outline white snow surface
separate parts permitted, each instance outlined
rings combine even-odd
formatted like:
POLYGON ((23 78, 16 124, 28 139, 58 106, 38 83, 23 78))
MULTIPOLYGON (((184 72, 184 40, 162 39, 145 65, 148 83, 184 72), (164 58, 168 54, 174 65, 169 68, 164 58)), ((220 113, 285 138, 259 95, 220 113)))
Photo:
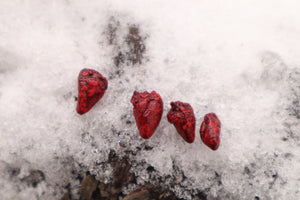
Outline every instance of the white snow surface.
MULTIPOLYGON (((71 163, 80 163, 100 180, 110 181, 110 169, 103 171, 95 163, 106 161, 112 148, 121 156, 128 150, 136 151, 136 147, 147 145, 154 149, 139 151, 134 158, 138 163, 144 161, 155 168, 160 176, 174 174, 174 162, 188 179, 181 182, 184 187, 170 188, 182 199, 192 199, 193 190, 204 191, 208 199, 274 199, 293 200, 300 199, 300 62, 300 1, 267 0, 239 1, 235 0, 219 1, 204 0, 198 1, 137 1, 120 0, 112 1, 90 0, 66 1, 2 0, 0 4, 0 200, 59 199, 63 194, 63 188, 71 181, 68 175, 74 167, 71 163), (160 94, 164 102, 164 111, 162 119, 154 135, 148 140, 141 139, 134 121, 130 100, 134 91, 154 90, 160 94), (108 88, 103 98, 85 115, 76 114, 77 78, 81 68, 93 68, 108 78, 108 88), (170 102, 178 100, 191 103, 196 117, 196 137, 194 143, 188 144, 176 132, 174 126, 167 121, 166 115, 170 107, 170 102), (138 27, 146 48, 142 64, 115 66, 113 59, 118 51, 125 51, 128 47, 125 41, 130 26, 138 27), (199 135, 199 128, 205 114, 214 111, 222 123, 220 148, 214 152, 203 144, 199 135), (45 178, 35 188, 22 181, 33 169, 43 171, 45 178), (117 22, 116 41, 111 46, 108 42, 108 24, 117 22), (15 176, 8 173, 13 168, 20 170, 15 176), (114 75, 119 68, 123 68, 121 75, 114 75)), ((137 183, 142 184, 151 180, 145 169, 133 166, 132 171, 138 176, 137 183)))

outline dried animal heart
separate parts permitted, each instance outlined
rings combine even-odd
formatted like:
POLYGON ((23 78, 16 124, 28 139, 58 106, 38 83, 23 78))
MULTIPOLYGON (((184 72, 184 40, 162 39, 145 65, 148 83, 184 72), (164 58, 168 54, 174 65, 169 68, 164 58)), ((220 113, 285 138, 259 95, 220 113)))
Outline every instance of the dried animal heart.
POLYGON ((147 139, 151 137, 155 131, 159 124, 162 116, 163 110, 163 103, 162 99, 159 94, 154 91, 153 90, 150 94, 146 91, 141 93, 135 91, 131 99, 131 103, 134 105, 133 111, 137 126, 140 134, 142 138, 147 139))
POLYGON ((200 130, 200 136, 204 144, 205 144, 213 150, 217 150, 219 146, 220 142, 220 135, 221 123, 215 113, 209 113, 205 115, 204 120, 201 125, 200 130))
POLYGON ((195 118, 193 110, 190 104, 181 102, 179 101, 175 101, 177 102, 171 102, 171 108, 167 115, 168 121, 174 125, 177 131, 182 137, 186 142, 191 143, 194 141, 195 135, 195 118))
POLYGON ((102 97, 103 96, 108 85, 106 78, 103 76, 98 72, 92 69, 87 69, 85 68, 80 71, 78 78, 78 98, 77 107, 76 109, 79 114, 83 114, 89 111, 102 97))

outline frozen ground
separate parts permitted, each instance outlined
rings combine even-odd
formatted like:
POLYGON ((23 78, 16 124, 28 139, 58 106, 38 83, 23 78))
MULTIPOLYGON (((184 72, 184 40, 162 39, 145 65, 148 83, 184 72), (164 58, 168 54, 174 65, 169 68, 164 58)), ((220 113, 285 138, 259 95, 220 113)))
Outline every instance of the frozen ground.
POLYGON ((79 198, 80 174, 88 171, 103 183, 111 183, 113 170, 107 162, 113 149, 120 158, 127 156, 131 165, 130 172, 136 176, 135 182, 124 186, 121 194, 125 195, 148 182, 169 189, 182 199, 274 199, 293 200, 300 199, 300 12, 300 4, 298 0, 216 1, 207 0, 197 1, 68 1, 43 1, 1 0, 0 6, 0 200, 60 199, 68 187, 74 199, 79 198), (161 94, 164 101, 164 115, 156 132, 148 141, 139 137, 132 112, 130 99, 134 91, 154 90, 161 94), (108 89, 102 100, 87 114, 80 116, 75 112, 76 103, 73 97, 77 95, 77 77, 80 70, 86 67, 94 68, 108 78, 108 89), (193 106, 197 121, 195 143, 188 144, 177 134, 175 128, 167 122, 166 115, 170 107, 169 102, 175 100, 187 101, 193 106), (212 151, 200 141, 199 128, 204 115, 209 112, 215 112, 222 122, 221 145, 217 151, 212 151))

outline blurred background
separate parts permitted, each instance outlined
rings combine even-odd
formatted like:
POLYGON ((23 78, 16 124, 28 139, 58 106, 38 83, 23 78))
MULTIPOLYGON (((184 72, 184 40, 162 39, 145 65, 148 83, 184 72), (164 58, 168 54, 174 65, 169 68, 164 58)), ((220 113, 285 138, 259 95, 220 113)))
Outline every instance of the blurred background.
POLYGON ((293 200, 300 199, 300 123, 300 2, 295 0, 235 1, 165 1, 93 0, 35 1, 12 0, 0 2, 0 200, 73 199, 122 199, 126 200, 141 199, 198 199, 202 200, 231 199, 274 199, 293 200), (154 90, 160 94, 164 102, 164 112, 161 122, 153 136, 148 141, 141 138, 137 129, 130 100, 134 90, 141 92, 154 90), (76 113, 77 77, 82 68, 93 68, 108 79, 108 88, 103 98, 87 113, 81 116, 76 113), (196 137, 194 143, 188 144, 177 133, 175 127, 167 121, 166 115, 170 108, 170 102, 179 100, 192 105, 196 118, 196 137), (200 139, 199 128, 205 114, 215 112, 222 123, 220 148, 216 151, 210 150, 200 139))

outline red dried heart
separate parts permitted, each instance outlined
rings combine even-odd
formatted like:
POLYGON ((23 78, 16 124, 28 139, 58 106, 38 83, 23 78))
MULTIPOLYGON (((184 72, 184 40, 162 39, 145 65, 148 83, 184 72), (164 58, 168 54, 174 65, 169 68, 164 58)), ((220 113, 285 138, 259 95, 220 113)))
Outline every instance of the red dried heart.
POLYGON ((87 69, 85 68, 80 71, 78 78, 78 98, 77 107, 76 109, 79 114, 83 114, 89 111, 102 97, 103 96, 108 85, 106 78, 103 76, 98 72, 92 69, 87 69))
POLYGON ((163 110, 163 103, 162 99, 159 94, 154 91, 153 90, 150 94, 146 91, 141 93, 135 91, 131 99, 131 103, 134 105, 133 111, 137 126, 140 134, 142 138, 147 139, 151 137, 155 131, 159 124, 162 116, 163 110))
POLYGON ((193 110, 190 104, 181 102, 179 101, 175 101, 177 102, 171 102, 171 108, 167 115, 168 121, 174 125, 177 131, 182 137, 186 142, 191 143, 194 141, 195 135, 195 118, 193 110))
POLYGON ((204 144, 205 144, 213 150, 217 150, 219 146, 220 142, 220 135, 221 123, 215 113, 209 113, 207 114, 206 114, 200 128, 200 136, 204 144))

